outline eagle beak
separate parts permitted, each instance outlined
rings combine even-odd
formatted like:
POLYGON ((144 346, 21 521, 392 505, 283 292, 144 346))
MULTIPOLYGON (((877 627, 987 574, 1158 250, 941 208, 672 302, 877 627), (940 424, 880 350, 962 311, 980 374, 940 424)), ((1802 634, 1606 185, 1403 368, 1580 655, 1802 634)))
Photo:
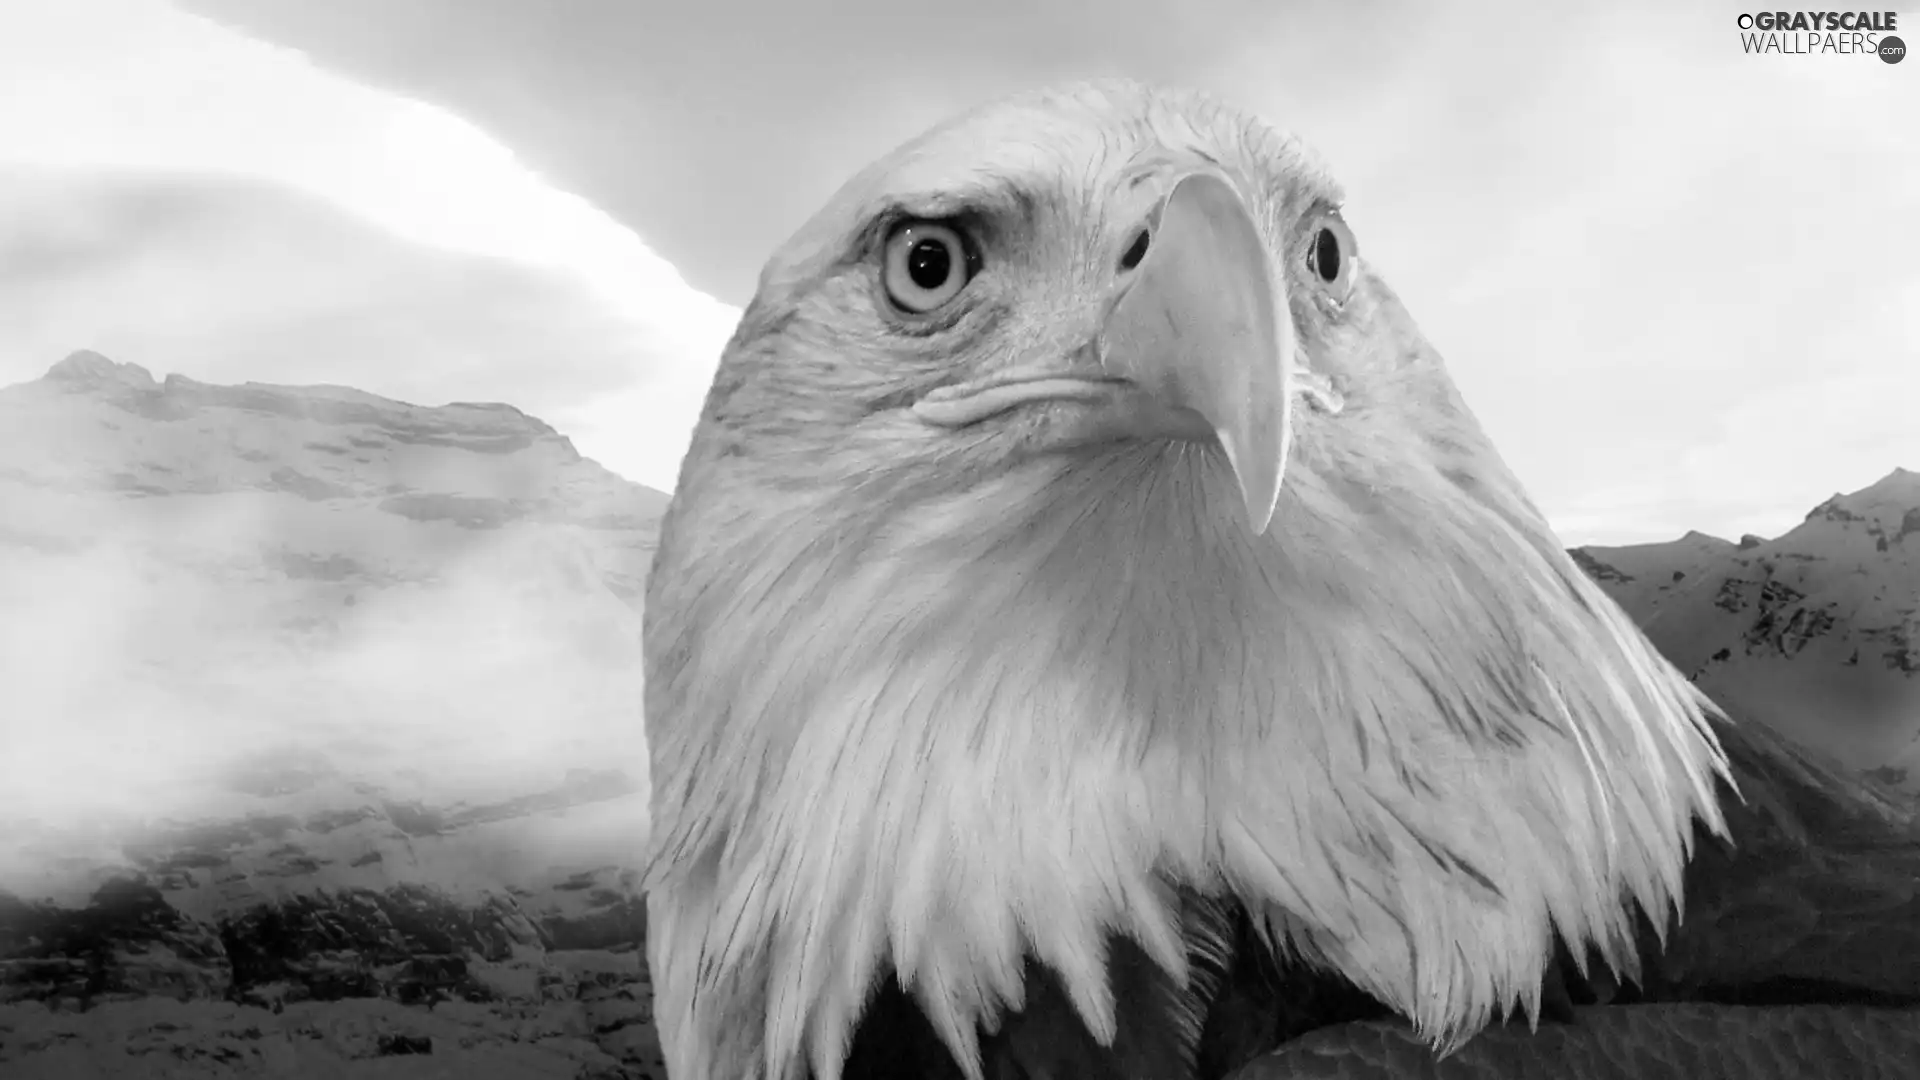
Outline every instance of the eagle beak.
POLYGON ((1275 513, 1291 436, 1290 370, 1295 349, 1294 332, 1270 253, 1244 200, 1225 178, 1201 171, 1180 179, 1165 200, 1145 258, 1109 316, 1101 334, 1103 369, 1138 385, 1172 409, 1197 417, 1223 450, 1237 480, 1252 531, 1264 535, 1275 513))

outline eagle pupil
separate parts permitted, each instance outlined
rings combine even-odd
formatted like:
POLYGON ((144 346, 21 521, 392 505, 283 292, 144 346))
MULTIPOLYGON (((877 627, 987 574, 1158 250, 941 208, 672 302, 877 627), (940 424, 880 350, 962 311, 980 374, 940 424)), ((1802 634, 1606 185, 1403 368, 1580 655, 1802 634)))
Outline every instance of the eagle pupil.
POLYGON ((908 276, 917 288, 930 291, 938 289, 946 283, 952 271, 952 257, 947 244, 933 239, 923 239, 914 245, 909 253, 907 261, 908 276))
POLYGON ((1331 230, 1323 228, 1317 233, 1313 250, 1313 262, 1315 271, 1327 282, 1331 283, 1338 279, 1341 267, 1341 256, 1338 239, 1331 230))

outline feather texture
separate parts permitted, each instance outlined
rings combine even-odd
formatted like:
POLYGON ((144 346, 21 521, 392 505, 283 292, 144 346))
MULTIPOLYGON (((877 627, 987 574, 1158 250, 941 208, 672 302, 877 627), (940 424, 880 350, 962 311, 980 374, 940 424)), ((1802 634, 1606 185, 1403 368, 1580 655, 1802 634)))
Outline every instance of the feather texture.
MULTIPOLYGON (((1819 753, 1800 747, 1760 723, 1724 724, 1719 731, 1744 797, 1726 800, 1728 841, 1705 841, 1686 871, 1687 919, 1663 946, 1644 940, 1640 1000, 1708 999, 1753 1004, 1831 1000, 1920 1007, 1920 818, 1911 800, 1880 788, 1819 753)), ((1920 1057, 1911 1066, 1920 1076, 1920 1057)))
POLYGON ((1324 304, 1302 279, 1300 222, 1340 194, 1299 144, 1208 98, 1107 82, 1005 101, 938 129, 860 175, 771 262, 716 377, 664 526, 646 601, 647 704, 656 837, 647 881, 658 1020, 675 1080, 838 1078, 877 985, 898 984, 971 1079, 988 1068, 980 1037, 1034 1002, 1033 964, 1098 1046, 1113 1046, 1129 1002, 1116 992, 1116 949, 1136 950, 1184 994, 1195 972, 1183 895, 1225 898, 1253 915, 1266 948, 1339 973, 1449 1049, 1516 1004, 1533 1011, 1557 935, 1631 967, 1640 918, 1664 929, 1677 905, 1696 822, 1722 829, 1713 787, 1726 765, 1708 725, 1712 710, 1573 564, 1460 400, 1438 357, 1380 277, 1363 264, 1344 303, 1324 304), (1069 439, 1074 410, 1050 406, 958 432, 928 430, 901 406, 961 375, 1082 349, 1109 306, 1103 238, 1132 219, 1135 180, 1178 154, 1200 155, 1235 178, 1284 272, 1303 361, 1344 399, 1339 415, 1302 408, 1273 530, 1258 537, 1240 523, 1233 477, 1215 445, 1069 439), (953 324, 903 331, 878 306, 863 241, 900 206, 980 215, 999 271, 953 324))
POLYGON ((1727 838, 1702 837, 1684 878, 1689 914, 1664 940, 1648 925, 1627 968, 1635 979, 1615 986, 1603 968, 1570 980, 1573 994, 1592 1005, 1534 1034, 1518 1028, 1489 1027, 1443 1066, 1433 1062, 1403 1024, 1338 1021, 1365 1011, 1338 1004, 1287 1026, 1286 1000, 1300 990, 1235 973, 1229 999, 1249 1021, 1211 1037, 1212 1075, 1251 1080, 1269 1076, 1383 1077, 1448 1076, 1468 1080, 1516 1080, 1531 1076, 1630 1076, 1654 1080, 1693 1080, 1705 1076, 1920 1076, 1920 821, 1913 806, 1759 724, 1721 723, 1716 728, 1742 795, 1725 792, 1727 838))

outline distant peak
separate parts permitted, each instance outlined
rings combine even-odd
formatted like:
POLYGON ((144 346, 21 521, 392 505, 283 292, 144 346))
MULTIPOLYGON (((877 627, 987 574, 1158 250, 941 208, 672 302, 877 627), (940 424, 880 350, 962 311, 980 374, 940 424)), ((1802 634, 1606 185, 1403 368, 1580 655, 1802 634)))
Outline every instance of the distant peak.
POLYGON ((1690 530, 1680 539, 1684 542, 1704 543, 1715 545, 1728 545, 1732 542, 1723 538, 1697 530, 1690 530))
POLYGON ((1895 467, 1892 471, 1870 486, 1867 490, 1894 488, 1904 489, 1920 486, 1920 473, 1900 467, 1895 467))
POLYGON ((1765 538, 1759 536, 1754 534, 1749 533, 1742 536, 1737 546, 1741 550, 1750 550, 1759 546, 1767 542, 1765 538))
POLYGON ((109 384, 131 385, 145 388, 155 386, 155 380, 148 370, 137 364, 116 362, 92 350, 77 350, 51 367, 45 377, 49 381, 86 386, 109 384))
POLYGON ((1831 521, 1857 521, 1870 520, 1890 506, 1920 509, 1920 473, 1897 467, 1874 483, 1851 493, 1836 493, 1808 513, 1807 520, 1820 518, 1831 521))

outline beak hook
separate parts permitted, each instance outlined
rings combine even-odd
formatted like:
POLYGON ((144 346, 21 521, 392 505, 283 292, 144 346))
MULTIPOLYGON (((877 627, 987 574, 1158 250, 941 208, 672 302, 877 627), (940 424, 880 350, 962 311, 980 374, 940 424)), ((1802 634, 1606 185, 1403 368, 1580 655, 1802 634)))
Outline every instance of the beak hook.
POLYGON ((1290 445, 1295 337, 1281 281, 1264 237, 1245 200, 1224 177, 1208 169, 1180 177, 1159 207, 1159 222, 1134 280, 1116 304, 1103 330, 1102 364, 1113 374, 1125 376, 1169 405, 1198 414, 1209 426, 1236 478, 1251 530, 1263 535, 1274 516, 1290 445))

